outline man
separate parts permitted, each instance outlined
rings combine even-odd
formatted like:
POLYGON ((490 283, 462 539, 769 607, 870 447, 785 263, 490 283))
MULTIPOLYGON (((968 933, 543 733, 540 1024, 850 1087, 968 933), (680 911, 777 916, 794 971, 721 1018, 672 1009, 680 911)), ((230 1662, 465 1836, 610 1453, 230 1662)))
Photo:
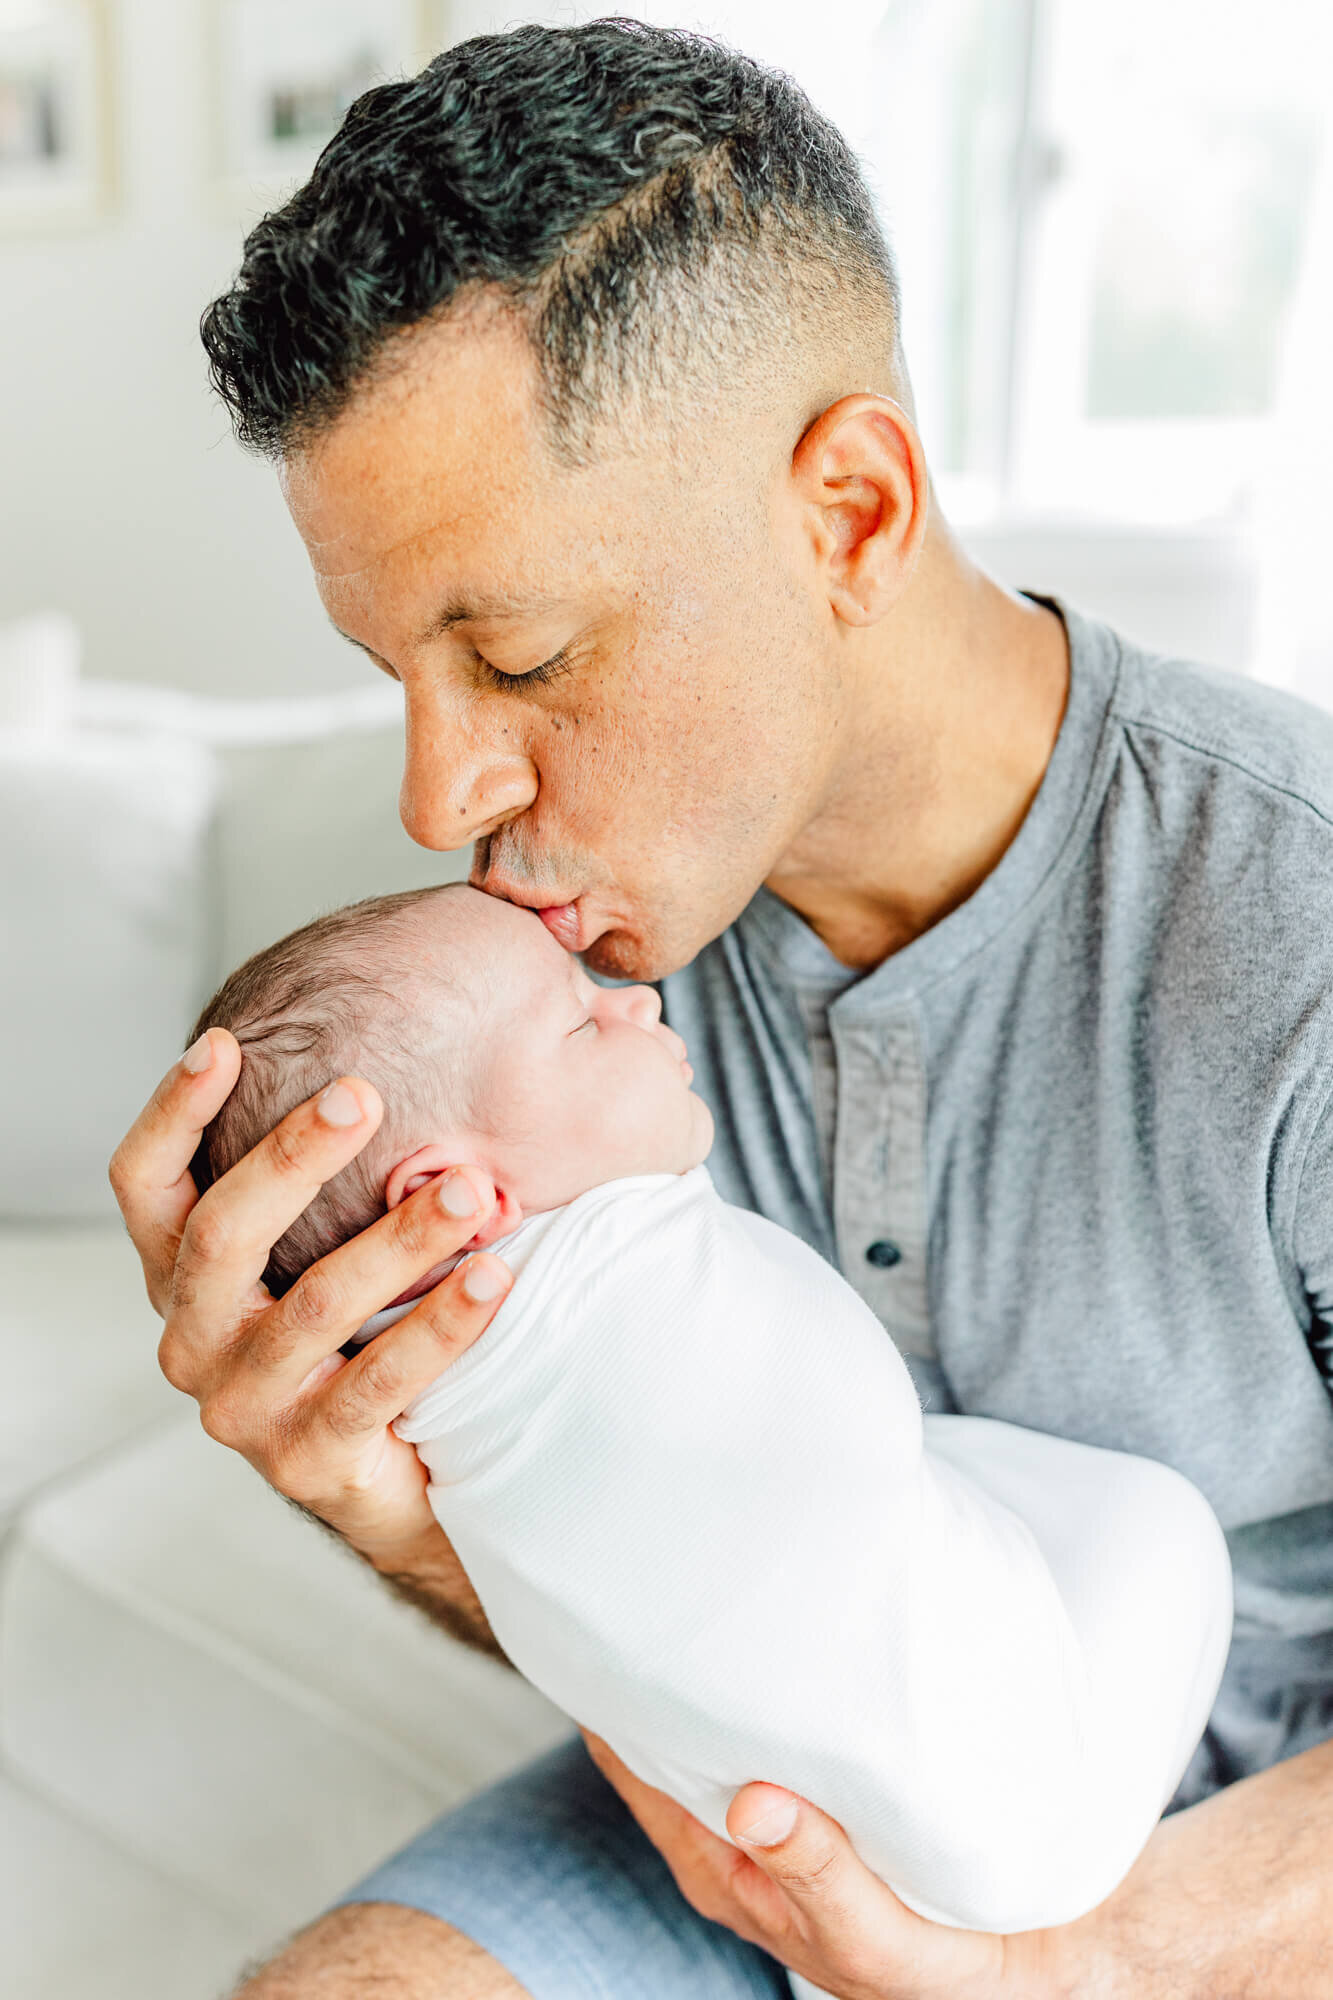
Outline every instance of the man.
MULTIPOLYGON (((405 825, 428 848, 476 844, 473 882, 531 907, 600 976, 656 980, 718 1122, 711 1168, 723 1193, 796 1230, 844 1269, 906 1355, 924 1400, 1161 1457, 1197 1480, 1227 1526, 1237 1579, 1238 1635, 1211 1727, 1169 1812, 1122 1889, 1078 1925, 1004 1940, 937 1928, 905 1912, 820 1811, 755 1779, 731 1806, 732 1847, 634 1779, 599 1743, 562 1749, 444 1819, 254 1973, 247 2000, 403 1996, 784 1995, 783 1964, 848 2000, 1326 1993, 1333 1923, 1333 1412, 1319 1366, 1333 1305, 1333 941, 1323 917, 1333 873, 1333 724, 1296 702, 1217 672, 1150 658, 1068 607, 1006 591, 971 564, 934 504, 902 358, 895 271, 849 151, 790 84, 704 40, 612 23, 477 39, 358 102, 302 192, 250 236, 238 282, 204 317, 214 377, 244 440, 271 453, 333 622, 406 690, 405 825)), ((204 1424, 456 1634, 494 1649, 481 1607, 425 1503, 422 1467, 387 1427, 415 1393, 484 1330, 508 1281, 500 1258, 477 1258, 355 1360, 338 1351, 363 1319, 471 1235, 493 1194, 471 1168, 424 1189, 273 1302, 257 1284, 272 1241, 370 1137, 381 1107, 363 1079, 337 1079, 196 1203, 189 1158, 237 1073, 237 1045, 219 1031, 185 1055, 120 1148, 111 1172, 165 1325, 162 1367, 200 1403, 204 1424)))

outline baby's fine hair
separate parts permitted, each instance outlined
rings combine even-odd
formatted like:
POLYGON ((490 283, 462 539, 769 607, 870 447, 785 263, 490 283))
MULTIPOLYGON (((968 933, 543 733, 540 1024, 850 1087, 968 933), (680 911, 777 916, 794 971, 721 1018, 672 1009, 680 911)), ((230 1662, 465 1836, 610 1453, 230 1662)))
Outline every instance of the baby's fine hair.
POLYGON ((256 954, 231 973, 204 1007, 190 1035, 191 1042, 211 1027, 226 1027, 241 1044, 243 1059, 238 1082, 202 1136, 192 1166, 200 1193, 240 1160, 293 1109, 343 1073, 356 1073, 374 1084, 384 1103, 383 1123, 363 1150, 326 1185, 272 1248, 263 1282, 278 1297, 313 1263, 385 1213, 384 1183, 393 1166, 439 1130, 442 1122, 471 1115, 463 1033, 452 1050, 423 1049, 416 1000, 424 983, 446 984, 466 1017, 467 981, 455 987, 434 961, 428 968, 413 945, 411 917, 429 898, 448 898, 460 885, 446 885, 365 899, 319 917, 256 954))

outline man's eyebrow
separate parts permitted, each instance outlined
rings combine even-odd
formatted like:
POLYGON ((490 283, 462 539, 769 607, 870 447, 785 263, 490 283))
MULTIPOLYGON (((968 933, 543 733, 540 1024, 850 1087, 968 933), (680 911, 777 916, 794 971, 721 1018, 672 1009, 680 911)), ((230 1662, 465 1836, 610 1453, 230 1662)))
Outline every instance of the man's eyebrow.
MULTIPOLYGON (((454 599, 447 602, 417 637, 414 643, 420 645, 440 636, 462 623, 517 617, 543 612, 554 608, 561 600, 534 596, 521 598, 497 595, 468 601, 454 599)), ((373 655, 372 649, 346 632, 330 618, 333 629, 346 641, 373 655)))
POLYGON ((462 623, 522 616, 551 609, 558 600, 537 596, 520 597, 498 594, 470 601, 454 599, 447 602, 419 635, 416 643, 421 644, 440 636, 462 623))

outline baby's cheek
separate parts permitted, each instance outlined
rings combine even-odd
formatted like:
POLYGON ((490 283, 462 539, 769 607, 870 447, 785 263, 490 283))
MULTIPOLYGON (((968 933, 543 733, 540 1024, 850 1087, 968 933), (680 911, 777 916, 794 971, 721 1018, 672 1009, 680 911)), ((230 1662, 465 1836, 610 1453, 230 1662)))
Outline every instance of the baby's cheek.
POLYGON ((623 1163, 621 1170, 625 1172, 648 1172, 658 1170, 657 1161, 674 1143, 674 1124, 659 1078, 647 1077, 639 1067, 624 1078, 616 1100, 618 1111, 614 1142, 623 1163))
POLYGON ((680 1172, 697 1163, 699 1133, 696 1103, 681 1079, 670 1077, 659 1094, 654 1136, 654 1159, 647 1171, 680 1172))

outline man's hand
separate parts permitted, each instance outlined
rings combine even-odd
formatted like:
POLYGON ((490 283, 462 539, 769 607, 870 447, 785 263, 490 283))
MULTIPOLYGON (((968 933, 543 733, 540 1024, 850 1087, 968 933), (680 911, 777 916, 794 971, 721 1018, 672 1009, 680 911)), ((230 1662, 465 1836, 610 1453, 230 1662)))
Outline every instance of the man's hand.
POLYGON ((158 1358, 168 1381, 197 1400, 206 1432, 241 1453, 276 1490, 320 1518, 378 1568, 401 1578, 448 1571, 452 1552, 426 1501, 427 1474, 415 1450, 388 1428, 409 1402, 484 1332, 508 1288, 511 1274, 495 1256, 479 1255, 445 1278, 415 1309, 349 1360, 337 1351, 366 1320, 472 1237, 495 1202, 493 1186, 477 1168, 462 1168, 423 1187, 364 1233, 320 1260, 277 1302, 259 1282, 273 1245, 328 1180, 362 1149, 381 1122, 382 1102, 367 1081, 346 1077, 288 1115, 271 1134, 200 1198, 189 1170, 201 1134, 236 1082, 240 1047, 226 1030, 210 1030, 167 1076, 112 1158, 109 1176, 143 1266, 150 1300, 166 1321, 158 1358))
POLYGON ((688 1902, 842 2000, 1225 2000, 1324 2000, 1333 1989, 1333 1740, 1321 1743, 1159 1821, 1137 1861, 1112 1895, 1085 1916, 1065 1926, 1002 1938, 940 1927, 912 1914, 858 1859, 839 1824, 770 1784, 747 1784, 731 1802, 726 1825, 738 1840, 748 1827, 762 1844, 733 1849, 669 1797, 636 1779, 604 1743, 584 1730, 590 1754, 664 1856, 688 1902), (755 1825, 784 1802, 798 1807, 792 1827, 755 1825))
POLYGON ((1032 1932, 1008 1938, 940 1926, 913 1913, 858 1858, 841 1826, 812 1805, 766 1783, 746 1784, 730 1804, 726 1826, 737 1840, 753 1835, 740 1850, 716 1835, 670 1797, 637 1779, 603 1741, 583 1730, 590 1755, 666 1860, 683 1895, 705 1917, 722 1924, 841 2000, 1048 2000, 1058 1992, 1048 1965, 1048 1933, 1032 1932))

